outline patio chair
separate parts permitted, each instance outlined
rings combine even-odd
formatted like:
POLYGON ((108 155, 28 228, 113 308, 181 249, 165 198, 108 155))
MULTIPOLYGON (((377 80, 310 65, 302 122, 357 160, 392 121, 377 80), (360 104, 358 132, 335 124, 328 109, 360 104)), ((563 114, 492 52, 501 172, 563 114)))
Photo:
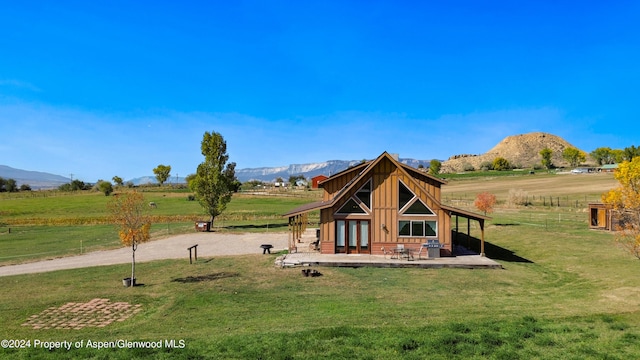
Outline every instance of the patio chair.
POLYGON ((399 259, 400 255, 404 249, 404 244, 398 244, 394 247, 389 249, 387 249, 384 247, 380 248, 383 252, 385 260, 386 259, 399 259), (389 258, 387 258, 387 255, 389 255, 389 258))

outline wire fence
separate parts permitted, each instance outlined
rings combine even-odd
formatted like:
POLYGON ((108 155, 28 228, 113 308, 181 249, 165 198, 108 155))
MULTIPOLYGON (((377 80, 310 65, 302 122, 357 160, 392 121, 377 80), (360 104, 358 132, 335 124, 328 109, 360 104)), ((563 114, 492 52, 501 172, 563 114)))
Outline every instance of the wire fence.
MULTIPOLYGON (((578 209, 583 208, 588 208, 588 204, 601 202, 601 197, 591 195, 577 196, 540 195, 511 194, 506 199, 498 200, 496 204, 497 206, 554 207, 562 207, 578 209)), ((474 208, 475 196, 443 196, 442 199, 444 203, 467 208, 474 208)))

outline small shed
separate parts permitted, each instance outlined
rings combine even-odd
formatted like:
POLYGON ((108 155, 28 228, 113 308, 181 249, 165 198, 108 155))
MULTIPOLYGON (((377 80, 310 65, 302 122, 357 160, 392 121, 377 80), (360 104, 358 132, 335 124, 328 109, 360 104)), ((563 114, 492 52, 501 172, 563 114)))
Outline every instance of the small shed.
POLYGON ((605 204, 601 203, 589 203, 589 228, 592 229, 608 230, 612 230, 612 211, 611 207, 605 204))

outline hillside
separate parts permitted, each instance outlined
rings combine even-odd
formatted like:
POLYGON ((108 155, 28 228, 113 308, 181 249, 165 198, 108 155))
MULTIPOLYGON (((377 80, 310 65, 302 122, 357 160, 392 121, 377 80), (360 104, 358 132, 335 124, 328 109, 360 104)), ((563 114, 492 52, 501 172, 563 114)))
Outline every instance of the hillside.
POLYGON ((0 177, 7 179, 14 179, 18 185, 27 184, 33 189, 50 188, 54 188, 70 181, 70 179, 62 176, 43 172, 22 170, 13 168, 5 165, 0 165, 0 177))
POLYGON ((513 165, 519 168, 531 168, 535 166, 540 166, 542 158, 539 153, 543 148, 548 148, 552 150, 552 163, 559 168, 570 165, 562 158, 562 153, 565 148, 571 147, 575 147, 559 136, 541 132, 532 133, 509 136, 504 139, 486 153, 481 155, 456 155, 451 157, 442 164, 441 172, 448 173, 463 171, 470 166, 477 170, 481 169, 484 162, 491 162, 498 157, 502 157, 506 159, 513 165))

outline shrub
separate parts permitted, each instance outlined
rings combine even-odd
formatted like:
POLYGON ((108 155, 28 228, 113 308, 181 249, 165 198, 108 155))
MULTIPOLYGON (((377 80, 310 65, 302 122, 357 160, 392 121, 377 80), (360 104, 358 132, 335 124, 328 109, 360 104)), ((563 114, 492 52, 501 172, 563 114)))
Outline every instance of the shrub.
POLYGON ((508 198, 507 200, 508 204, 513 205, 526 206, 530 204, 528 200, 528 193, 525 191, 521 189, 510 189, 509 191, 508 198))
POLYGON ((489 161, 485 161, 481 163, 480 168, 484 171, 493 170, 493 163, 489 161))
POLYGON ((464 163, 463 166, 463 171, 467 172, 471 171, 475 171, 475 169, 473 165, 469 163, 464 163))
POLYGON ((493 169, 499 171, 507 170, 511 168, 511 166, 508 160, 502 157, 498 157, 494 159, 493 164, 493 169))

